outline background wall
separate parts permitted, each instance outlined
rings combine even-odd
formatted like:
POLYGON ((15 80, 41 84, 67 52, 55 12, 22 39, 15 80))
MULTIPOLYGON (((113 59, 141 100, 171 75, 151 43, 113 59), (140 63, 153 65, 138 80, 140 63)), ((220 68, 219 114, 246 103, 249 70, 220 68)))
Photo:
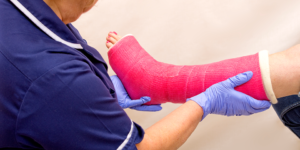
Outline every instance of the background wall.
MULTIPOLYGON (((108 62, 105 37, 109 31, 115 31, 120 35, 124 35, 130 33, 136 36, 140 43, 153 57, 162 62, 180 65, 189 65, 202 64, 255 53, 261 50, 267 49, 271 53, 284 50, 300 42, 300 0, 294 0, 176 0, 99 0, 95 7, 89 12, 83 15, 74 25, 78 28, 82 35, 88 42, 92 46, 99 50, 103 57, 108 62)), ((300 140, 287 128, 285 128, 276 115, 274 110, 271 108, 265 112, 246 117, 226 117, 214 115, 210 115, 202 122, 198 126, 194 133, 179 150, 242 150, 300 150, 300 140)), ((163 110, 155 113, 134 111, 127 109, 126 111, 132 119, 143 127, 147 128, 168 114, 179 106, 178 104, 163 104, 163 110)), ((113 76, 114 72, 109 67, 109 74, 113 76)))

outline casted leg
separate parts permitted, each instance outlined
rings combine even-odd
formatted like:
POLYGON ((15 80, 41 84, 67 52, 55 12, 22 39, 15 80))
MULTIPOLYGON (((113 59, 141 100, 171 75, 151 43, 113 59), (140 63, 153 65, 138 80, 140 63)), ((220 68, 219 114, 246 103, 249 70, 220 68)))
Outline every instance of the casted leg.
MULTIPOLYGON (((236 88, 236 90, 240 91, 260 100, 273 99, 272 103, 276 102, 276 98, 292 94, 299 89, 299 82, 293 82, 291 86, 291 82, 296 80, 299 70, 295 76, 296 77, 287 77, 281 74, 284 73, 280 67, 289 68, 290 63, 286 62, 293 62, 297 59, 291 59, 295 54, 288 50, 285 52, 271 55, 269 62, 267 53, 262 53, 238 58, 226 60, 210 64, 190 66, 177 66, 158 62, 149 55, 138 43, 133 36, 128 36, 119 41, 121 37, 111 33, 107 39, 110 43, 106 45, 110 49, 109 54, 110 64, 123 83, 127 91, 132 98, 138 98, 142 96, 149 96, 153 99, 150 104, 156 104, 168 102, 179 103, 184 103, 186 99, 204 91, 213 84, 217 83, 237 74, 247 71, 252 71, 254 74, 253 78, 245 84, 236 88), (284 89, 280 87, 291 87, 293 89, 284 89), (277 60, 284 63, 276 64, 277 60), (274 96, 272 88, 274 89, 276 97, 274 96)), ((287 74, 292 73, 287 70, 287 74)))

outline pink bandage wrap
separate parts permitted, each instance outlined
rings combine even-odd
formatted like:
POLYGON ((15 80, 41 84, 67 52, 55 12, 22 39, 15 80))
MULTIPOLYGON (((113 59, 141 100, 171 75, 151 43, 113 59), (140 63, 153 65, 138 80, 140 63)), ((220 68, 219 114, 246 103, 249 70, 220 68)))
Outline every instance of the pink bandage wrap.
POLYGON ((133 36, 129 35, 124 37, 113 46, 108 52, 109 62, 111 66, 122 82, 128 93, 132 99, 138 99, 143 96, 147 96, 151 97, 151 101, 146 104, 159 104, 168 102, 177 103, 185 103, 187 98, 190 98, 203 92, 213 84, 223 81, 240 73, 251 71, 253 72, 253 76, 251 80, 244 84, 235 88, 236 90, 251 96, 256 99, 261 100, 268 100, 268 99, 264 90, 259 63, 259 58, 258 54, 251 55, 232 59, 225 60, 209 64, 186 66, 184 65, 180 66, 163 63, 157 61, 144 50, 133 36))

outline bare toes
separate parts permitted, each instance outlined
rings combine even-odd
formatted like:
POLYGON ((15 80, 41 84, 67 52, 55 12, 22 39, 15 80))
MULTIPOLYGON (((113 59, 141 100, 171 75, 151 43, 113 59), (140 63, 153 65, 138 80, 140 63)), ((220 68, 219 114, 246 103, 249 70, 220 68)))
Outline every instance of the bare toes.
POLYGON ((108 36, 106 37, 107 43, 106 42, 106 47, 109 48, 111 47, 119 41, 122 37, 116 34, 118 33, 115 32, 109 32, 108 36))
POLYGON ((111 36, 109 36, 108 38, 107 36, 107 41, 113 44, 117 43, 117 40, 111 36))
POLYGON ((106 46, 109 50, 113 45, 112 43, 108 42, 107 41, 106 46))
POLYGON ((118 35, 115 33, 109 33, 109 36, 113 37, 116 41, 119 41, 122 37, 118 35))

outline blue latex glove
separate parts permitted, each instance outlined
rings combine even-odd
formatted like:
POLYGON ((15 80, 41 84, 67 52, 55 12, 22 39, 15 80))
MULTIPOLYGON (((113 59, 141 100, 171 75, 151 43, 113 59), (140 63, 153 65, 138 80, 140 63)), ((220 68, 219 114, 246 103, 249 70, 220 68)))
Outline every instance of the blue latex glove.
POLYGON ((142 97, 138 100, 131 100, 131 99, 125 89, 122 83, 119 78, 115 75, 111 76, 110 77, 115 88, 119 104, 122 108, 129 108, 141 111, 159 111, 162 109, 161 105, 143 105, 143 104, 148 102, 152 99, 151 98, 146 96, 144 97, 142 97))
POLYGON ((202 119, 202 120, 209 114, 216 114, 228 116, 232 116, 249 115, 267 110, 271 105, 271 103, 267 101, 260 101, 253 98, 245 94, 235 90, 234 87, 241 85, 247 82, 253 77, 253 73, 250 71, 243 73, 239 74, 222 82, 215 84, 210 87, 204 92, 187 100, 192 100, 199 104, 202 108, 204 113, 202 119))

